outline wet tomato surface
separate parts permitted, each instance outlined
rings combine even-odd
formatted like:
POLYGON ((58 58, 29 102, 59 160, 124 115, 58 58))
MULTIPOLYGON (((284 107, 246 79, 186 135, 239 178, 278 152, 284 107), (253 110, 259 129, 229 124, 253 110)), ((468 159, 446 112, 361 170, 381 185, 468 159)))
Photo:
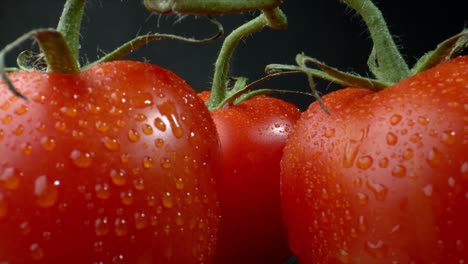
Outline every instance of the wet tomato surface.
POLYGON ((215 180, 218 174, 219 143, 214 125, 204 104, 184 81, 171 72, 156 66, 139 62, 122 61, 97 65, 78 74, 51 74, 40 72, 20 72, 8 74, 17 89, 26 95, 27 101, 12 96, 2 82, 0 91, 0 263, 208 263, 214 253, 219 217, 215 180))
POLYGON ((459 57, 402 81, 380 92, 372 92, 363 89, 349 88, 328 94, 323 99, 330 114, 326 113, 314 102, 297 123, 286 144, 284 157, 281 162, 281 186, 283 207, 291 245, 301 264, 314 263, 460 263, 468 261, 468 213, 466 209, 468 196, 467 106, 468 102, 468 57, 459 57))

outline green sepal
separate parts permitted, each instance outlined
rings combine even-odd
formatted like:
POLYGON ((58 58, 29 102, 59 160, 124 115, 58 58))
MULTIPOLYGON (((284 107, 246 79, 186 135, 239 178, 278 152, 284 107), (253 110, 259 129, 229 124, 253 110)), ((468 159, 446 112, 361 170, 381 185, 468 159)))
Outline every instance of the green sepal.
POLYGON ((416 74, 426 70, 433 67, 438 64, 442 62, 450 59, 456 56, 462 52, 468 47, 468 29, 464 29, 463 31, 456 35, 449 38, 438 45, 434 50, 429 52, 420 58, 416 63, 411 70, 412 74, 416 74))

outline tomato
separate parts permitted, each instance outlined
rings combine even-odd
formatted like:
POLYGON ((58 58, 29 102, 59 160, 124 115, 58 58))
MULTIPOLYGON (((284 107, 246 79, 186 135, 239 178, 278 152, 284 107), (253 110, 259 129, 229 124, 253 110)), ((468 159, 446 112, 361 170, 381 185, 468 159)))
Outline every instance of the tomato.
MULTIPOLYGON (((228 105, 222 108, 211 111, 211 115, 215 123, 220 138, 222 155, 222 175, 219 181, 221 216, 219 246, 215 259, 216 263, 224 264, 235 263, 281 263, 291 255, 281 211, 279 188, 279 162, 282 154, 285 141, 293 125, 299 117, 300 113, 297 107, 282 100, 261 95, 234 105, 228 105)), ((209 92, 204 92, 198 95, 206 101, 210 96, 209 92)))
POLYGON ((219 209, 215 181, 219 173, 219 143, 214 125, 206 108, 191 87, 173 73, 159 67, 142 62, 121 61, 100 64, 77 74, 46 73, 37 71, 12 73, 8 75, 16 88, 28 97, 28 101, 13 97, 2 82, 0 89, 0 249, 0 263, 209 263, 214 253, 219 220, 219 209))
POLYGON ((462 263, 468 260, 468 210, 468 153, 467 148, 468 56, 457 58, 403 80, 388 88, 378 92, 355 88, 349 88, 333 92, 322 98, 330 114, 325 113, 317 103, 313 103, 302 115, 287 141, 281 163, 281 192, 286 224, 292 248, 300 263, 462 263))

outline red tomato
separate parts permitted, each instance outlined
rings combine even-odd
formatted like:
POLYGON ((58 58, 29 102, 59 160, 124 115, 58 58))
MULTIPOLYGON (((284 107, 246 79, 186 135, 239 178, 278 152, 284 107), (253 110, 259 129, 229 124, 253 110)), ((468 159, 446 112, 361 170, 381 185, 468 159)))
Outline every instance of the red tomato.
POLYGON ((468 261, 468 133, 467 129, 468 93, 468 57, 460 57, 402 81, 380 92, 371 92, 363 89, 349 88, 326 95, 323 100, 331 114, 326 114, 315 102, 301 117, 287 141, 281 164, 281 191, 286 223, 292 249, 296 253, 300 264, 317 263, 462 263, 468 261))
MULTIPOLYGON (((224 264, 235 263, 281 263, 291 255, 289 248, 281 210, 279 190, 279 162, 282 155, 285 141, 293 125, 300 115, 299 109, 292 104, 275 98, 264 96, 257 96, 236 105, 231 105, 210 112, 216 125, 220 139, 222 154, 222 176, 219 181, 221 214, 219 245, 215 259, 216 263, 224 264)), ((204 92, 199 95, 206 101, 209 97, 209 92, 204 92)))
POLYGON ((214 180, 219 171, 219 143, 214 125, 204 104, 187 84, 173 73, 153 65, 139 62, 122 61, 97 65, 79 74, 69 75, 38 72, 20 72, 8 74, 13 84, 30 99, 25 101, 11 95, 2 82, 0 90, 0 263, 209 263, 214 251, 219 220, 218 202, 214 180))

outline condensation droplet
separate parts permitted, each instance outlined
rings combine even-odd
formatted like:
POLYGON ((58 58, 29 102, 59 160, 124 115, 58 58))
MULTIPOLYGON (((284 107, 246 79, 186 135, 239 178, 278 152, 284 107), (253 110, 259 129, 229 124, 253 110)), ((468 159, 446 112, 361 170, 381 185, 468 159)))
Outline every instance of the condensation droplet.
POLYGON ((384 200, 386 197, 388 190, 389 189, 385 186, 381 184, 370 181, 367 181, 367 186, 374 194, 376 199, 380 201, 384 200))
POLYGON ((172 194, 169 192, 164 192, 161 197, 162 205, 166 208, 172 208, 174 205, 172 194))
POLYGON ((175 221, 177 226, 181 226, 184 225, 185 221, 183 217, 182 212, 177 212, 176 215, 176 219, 175 221))
POLYGON ((95 234, 98 236, 103 236, 107 235, 110 231, 110 226, 109 219, 106 217, 100 217, 102 218, 97 218, 94 223, 95 234))
POLYGON ((23 155, 28 156, 32 154, 33 148, 31 144, 32 143, 26 142, 21 145, 21 148, 23 155))
POLYGON ((57 129, 55 130, 61 131, 65 131, 67 127, 66 123, 62 121, 57 121, 54 126, 57 129))
POLYGON ((357 159, 357 162, 356 166, 361 169, 367 169, 372 166, 373 162, 373 161, 372 157, 368 156, 362 156, 357 159))
POLYGON ((448 180, 448 185, 453 188, 453 186, 454 188, 456 183, 455 180, 453 177, 449 177, 448 180))
POLYGON ((436 148, 432 148, 429 152, 427 157, 427 161, 431 166, 436 167, 440 165, 442 160, 442 153, 436 148))
POLYGON ((155 146, 159 148, 162 148, 164 145, 164 140, 160 138, 159 138, 155 140, 155 146))
POLYGON ((357 143, 352 141, 348 141, 345 146, 344 152, 343 165, 344 167, 349 168, 353 166, 355 158, 356 158, 359 149, 357 143))
POLYGON ((109 124, 103 121, 98 120, 97 122, 96 120, 95 126, 96 130, 102 133, 106 133, 110 128, 109 124))
POLYGON ((375 242, 367 241, 365 244, 365 248, 368 253, 375 258, 380 259, 384 258, 387 256, 388 252, 388 246, 381 240, 379 240, 375 242))
POLYGON ((10 123, 11 123, 12 119, 12 116, 11 115, 7 115, 3 118, 2 119, 2 123, 6 125, 10 123))
POLYGON ((421 116, 419 117, 418 118, 418 123, 425 126, 425 125, 429 124, 430 121, 429 118, 421 116))
POLYGON ((368 227, 367 221, 364 216, 360 215, 358 218, 358 230, 361 232, 366 232, 368 228, 368 227))
POLYGON ((109 198, 111 194, 110 190, 110 186, 106 183, 99 183, 101 184, 96 184, 95 187, 96 197, 100 199, 104 200, 109 198))
POLYGON ((325 137, 330 138, 334 136, 335 134, 335 129, 333 128, 327 128, 325 131, 325 137))
POLYGON ((140 190, 144 190, 145 187, 144 180, 143 178, 137 178, 132 181, 133 185, 133 187, 137 190, 142 191, 140 190))
POLYGON ((432 184, 428 184, 422 188, 423 193, 428 197, 431 197, 433 193, 433 188, 432 184))
POLYGON ((113 169, 110 172, 110 176, 113 183, 118 186, 124 186, 127 182, 126 171, 122 169, 119 170, 113 169))
POLYGON ((441 142, 447 145, 453 145, 456 141, 456 132, 454 131, 444 131, 441 135, 441 142))
POLYGON ((133 192, 129 190, 128 191, 124 191, 120 193, 120 195, 121 201, 123 205, 131 205, 133 202, 134 197, 133 196, 133 192))
POLYGON ((402 116, 398 114, 395 114, 391 116, 390 119, 390 124, 392 125, 396 125, 402 120, 402 116))
POLYGON ((65 116, 72 117, 72 118, 77 116, 78 112, 76 108, 72 107, 64 107, 60 108, 60 110, 65 116))
POLYGON ((406 160, 409 160, 413 158, 414 156, 414 150, 410 148, 408 148, 408 150, 407 148, 403 154, 403 158, 406 160))
POLYGON ((115 255, 112 259, 112 264, 125 264, 125 259, 123 254, 117 254, 119 255, 115 255))
POLYGON ((57 144, 55 140, 55 139, 45 136, 40 139, 40 143, 43 149, 47 151, 51 151, 54 150, 57 144))
POLYGON ((6 201, 5 201, 3 193, 0 192, 0 219, 4 217, 8 214, 8 206, 6 201))
POLYGON ((127 153, 125 153, 120 156, 120 160, 122 164, 128 164, 130 160, 130 155, 127 153))
POLYGON ((45 208, 49 208, 55 205, 58 199, 58 187, 61 183, 58 181, 50 182, 45 175, 44 175, 37 177, 34 183, 34 193, 36 197, 38 206, 45 208))
MULTIPOLYGON (((98 253, 103 251, 104 247, 104 245, 102 241, 96 241, 95 243, 94 241, 93 247, 95 252, 98 253)), ((99 264, 101 264, 100 262, 99 264)))
POLYGON ((107 136, 103 138, 102 141, 105 147, 109 150, 114 151, 118 151, 120 148, 120 144, 118 140, 114 138, 108 137, 107 136))
POLYGON ((183 190, 183 189, 185 186, 183 178, 178 178, 174 181, 176 181, 175 185, 177 190, 183 190))
POLYGON ((135 228, 139 230, 141 230, 147 227, 148 225, 148 220, 147 216, 145 212, 136 212, 134 215, 134 220, 135 228))
POLYGON ((23 115, 24 114, 28 111, 28 107, 27 106, 23 104, 24 105, 19 106, 16 110, 15 108, 15 112, 14 110, 15 114, 19 115, 23 115))
POLYGON ((156 119, 155 117, 154 123, 155 127, 161 131, 162 132, 166 131, 166 126, 163 120, 159 117, 157 117, 156 119))
POLYGON ((44 255, 44 251, 43 251, 42 247, 38 246, 40 245, 36 243, 34 243, 30 245, 29 250, 30 256, 33 261, 38 261, 42 259, 43 259, 44 255))
POLYGON ((401 165, 396 165, 392 170, 391 172, 392 176, 397 177, 403 177, 407 175, 407 170, 405 166, 401 165))
POLYGON ((150 157, 146 156, 145 158, 144 156, 142 163, 143 163, 143 167, 147 169, 151 168, 152 166, 153 168, 154 163, 153 159, 150 157))
POLYGON ((143 124, 142 129, 143 133, 147 135, 149 135, 153 134, 153 130, 152 126, 151 126, 148 124, 143 124))
POLYGON ((20 124, 21 125, 19 125, 15 128, 13 130, 13 134, 17 136, 19 136, 23 134, 24 130, 24 126, 20 124))
POLYGON ((114 225, 114 229, 116 236, 123 236, 127 235, 128 231, 128 225, 126 219, 119 217, 115 219, 114 225))
POLYGON ((173 165, 170 159, 168 158, 162 158, 161 161, 161 167, 165 169, 169 169, 172 168, 173 165))
POLYGON ((11 190, 15 190, 19 187, 23 173, 17 169, 12 167, 8 167, 3 170, 2 174, 0 174, 0 186, 4 187, 6 189, 11 190))
POLYGON ((360 192, 359 191, 356 195, 357 200, 360 205, 367 205, 369 199, 367 194, 360 192))
POLYGON ((23 236, 26 236, 30 234, 32 230, 32 227, 30 223, 26 221, 25 221, 23 222, 19 225, 19 227, 20 231, 23 236))
POLYGON ((74 150, 70 153, 70 157, 74 165, 80 168, 87 168, 91 166, 92 165, 93 157, 92 153, 87 152, 83 152, 79 150, 74 150))
POLYGON ((135 129, 130 129, 128 133, 128 139, 132 142, 138 142, 140 140, 140 136, 138 132, 139 131, 133 130, 135 129))
POLYGON ((139 113, 138 112, 135 116, 135 120, 139 122, 142 122, 147 120, 147 119, 146 115, 139 113))
POLYGON ((395 145, 397 142, 398 141, 398 137, 393 133, 392 132, 388 132, 386 136, 386 141, 388 145, 395 145))
POLYGON ((379 167, 383 168, 387 168, 389 164, 389 159, 387 158, 382 158, 379 162, 379 167))
POLYGON ((183 136, 184 132, 180 124, 179 123, 179 118, 177 114, 177 110, 175 104, 171 102, 167 102, 158 106, 159 111, 165 116, 166 116, 170 124, 172 131, 173 135, 177 138, 181 138, 183 136))

